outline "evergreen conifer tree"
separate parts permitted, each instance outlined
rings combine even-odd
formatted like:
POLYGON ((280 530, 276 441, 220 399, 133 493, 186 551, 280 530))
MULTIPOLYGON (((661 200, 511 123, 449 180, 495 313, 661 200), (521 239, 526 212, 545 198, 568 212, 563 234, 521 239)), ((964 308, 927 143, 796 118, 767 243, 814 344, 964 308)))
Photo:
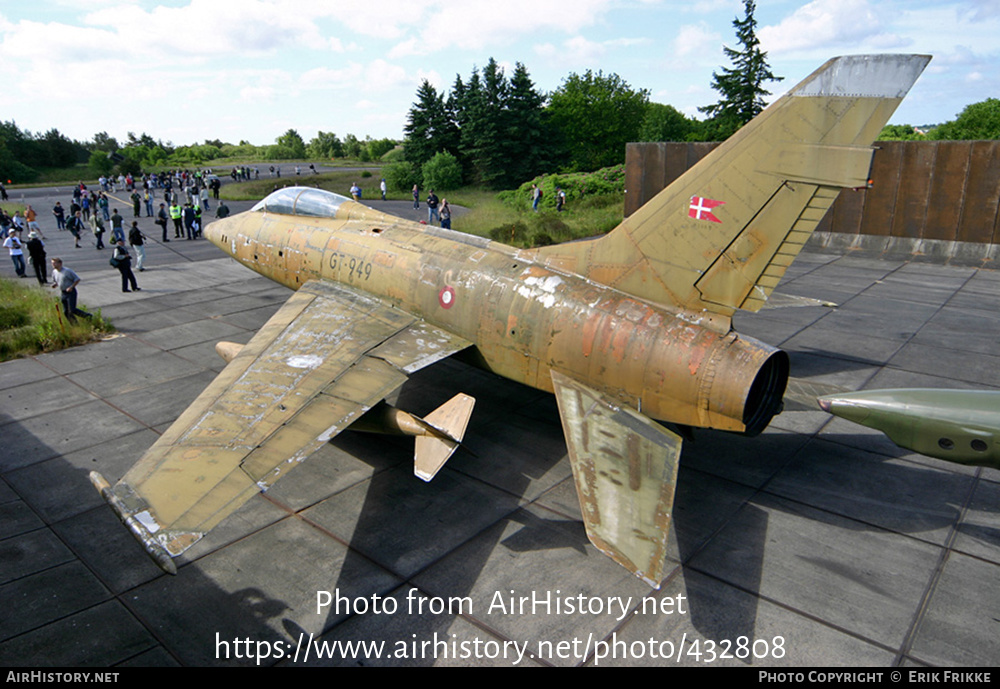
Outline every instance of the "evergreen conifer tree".
POLYGON ((717 121, 719 126, 718 130, 728 136, 761 112, 766 105, 764 98, 771 94, 762 86, 768 81, 781 81, 783 77, 775 77, 766 61, 767 54, 759 49, 759 41, 756 36, 755 0, 744 0, 745 16, 741 19, 734 19, 733 23, 738 41, 742 48, 737 50, 724 46, 725 53, 734 66, 730 68, 723 67, 721 71, 713 73, 712 87, 723 97, 715 104, 699 109, 717 121))

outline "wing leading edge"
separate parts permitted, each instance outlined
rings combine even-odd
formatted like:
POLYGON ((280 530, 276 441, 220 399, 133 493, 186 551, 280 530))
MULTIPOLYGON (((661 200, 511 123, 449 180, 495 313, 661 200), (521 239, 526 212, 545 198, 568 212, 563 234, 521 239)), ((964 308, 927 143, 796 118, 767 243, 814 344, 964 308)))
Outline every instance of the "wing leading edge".
POLYGON ((405 382, 409 374, 469 346, 471 342, 429 325, 416 317, 342 286, 312 280, 295 293, 178 419, 114 487, 92 475, 94 483, 151 556, 168 572, 174 565, 169 559, 183 552, 256 493, 267 488, 405 382))

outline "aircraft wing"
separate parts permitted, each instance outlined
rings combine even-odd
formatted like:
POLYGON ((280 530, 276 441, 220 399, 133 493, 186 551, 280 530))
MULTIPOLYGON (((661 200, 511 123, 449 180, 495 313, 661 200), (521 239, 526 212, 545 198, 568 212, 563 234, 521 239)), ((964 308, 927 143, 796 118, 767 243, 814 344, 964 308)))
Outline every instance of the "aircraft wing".
POLYGON ((174 567, 170 557, 180 554, 259 491, 263 491, 401 385, 411 373, 468 346, 472 343, 432 326, 407 313, 345 287, 322 281, 310 281, 297 291, 114 488, 91 478, 150 554, 167 571, 174 567))

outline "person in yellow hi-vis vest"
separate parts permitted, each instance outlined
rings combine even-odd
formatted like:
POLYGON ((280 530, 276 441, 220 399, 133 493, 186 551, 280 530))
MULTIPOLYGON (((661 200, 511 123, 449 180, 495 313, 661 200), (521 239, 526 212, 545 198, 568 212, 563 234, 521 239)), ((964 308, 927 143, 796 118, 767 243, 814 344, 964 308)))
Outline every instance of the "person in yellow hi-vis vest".
POLYGON ((182 226, 181 222, 182 216, 182 209, 176 202, 172 202, 169 208, 170 217, 173 221, 175 234, 173 238, 178 238, 182 237, 182 226))

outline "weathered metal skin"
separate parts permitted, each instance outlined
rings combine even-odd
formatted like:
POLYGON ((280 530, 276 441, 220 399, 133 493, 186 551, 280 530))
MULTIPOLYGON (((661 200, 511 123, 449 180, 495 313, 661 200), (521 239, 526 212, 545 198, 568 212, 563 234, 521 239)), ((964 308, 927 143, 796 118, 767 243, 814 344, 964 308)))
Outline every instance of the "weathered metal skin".
POLYGON ((551 369, 558 370, 656 419, 695 426, 758 434, 779 409, 788 369, 786 355, 773 347, 731 331, 721 333, 702 324, 710 315, 673 310, 634 298, 615 289, 535 263, 531 253, 458 233, 447 233, 452 242, 440 242, 441 231, 388 216, 351 201, 344 201, 334 218, 313 218, 256 212, 214 222, 206 230, 206 237, 252 269, 293 289, 311 279, 325 278, 358 288, 446 330, 477 343, 480 363, 495 373, 551 393, 551 369))

